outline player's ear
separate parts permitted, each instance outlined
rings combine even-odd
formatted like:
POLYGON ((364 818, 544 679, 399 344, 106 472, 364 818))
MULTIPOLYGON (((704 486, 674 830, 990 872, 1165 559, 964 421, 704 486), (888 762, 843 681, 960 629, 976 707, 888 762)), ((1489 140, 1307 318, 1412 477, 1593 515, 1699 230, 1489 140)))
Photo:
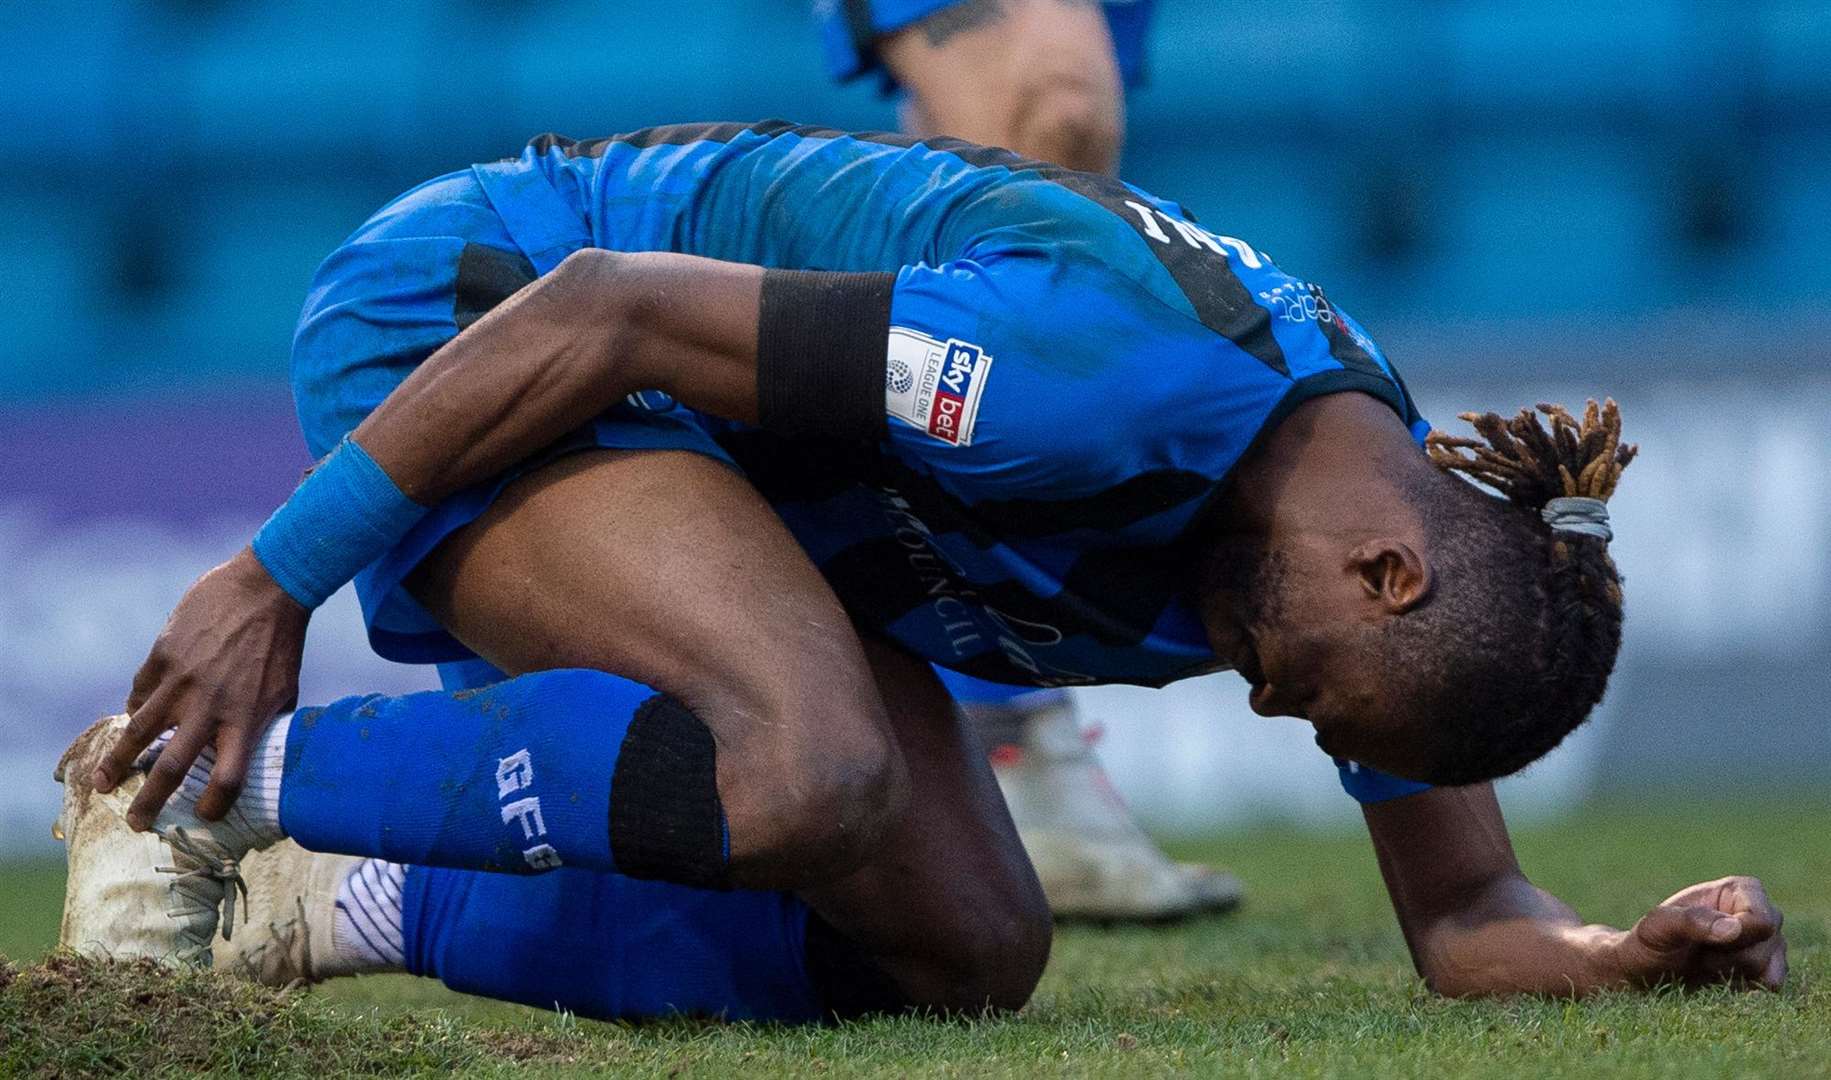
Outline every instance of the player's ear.
POLYGON ((1364 598, 1389 615, 1403 614, 1423 602, 1432 587, 1432 570, 1428 561, 1411 545, 1399 539, 1378 539, 1361 544, 1348 553, 1348 566, 1356 577, 1364 598))

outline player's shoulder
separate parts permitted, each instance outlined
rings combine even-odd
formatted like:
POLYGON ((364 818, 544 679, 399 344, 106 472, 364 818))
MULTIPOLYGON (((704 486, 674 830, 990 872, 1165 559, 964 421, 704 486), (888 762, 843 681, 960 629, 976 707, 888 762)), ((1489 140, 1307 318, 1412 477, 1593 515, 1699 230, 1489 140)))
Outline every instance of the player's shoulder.
MULTIPOLYGON (((1082 172, 1016 158, 1007 151, 982 151, 971 158, 991 167, 1003 162, 1002 176, 990 186, 984 214, 971 244, 975 251, 1021 248, 1047 254, 1062 273, 1104 280, 1113 296, 1147 308, 1164 307, 1201 323, 1210 323, 1202 309, 1203 301, 1222 292, 1237 300, 1239 268, 1260 268, 1264 257, 1243 241, 1205 229, 1179 203, 1146 192, 1112 176, 1082 172)), ((1114 306, 1110 313, 1125 314, 1124 307, 1114 306)))
POLYGON ((1157 448, 1183 438, 1197 411, 1182 406, 1190 399, 1208 397, 1208 334, 1097 256, 1070 245, 1013 239, 971 258, 938 267, 905 268, 893 309, 887 383, 889 416, 948 446, 955 467, 971 467, 1018 486, 1040 484, 1057 493, 1086 494, 1126 478, 1136 458, 1158 458, 1157 448))

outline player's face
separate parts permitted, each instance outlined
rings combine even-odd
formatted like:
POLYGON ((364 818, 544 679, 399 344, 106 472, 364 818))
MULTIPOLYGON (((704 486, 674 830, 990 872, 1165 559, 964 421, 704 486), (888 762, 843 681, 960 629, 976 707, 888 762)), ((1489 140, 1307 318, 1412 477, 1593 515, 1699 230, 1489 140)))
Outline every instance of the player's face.
POLYGON ((1339 548, 1321 544, 1244 552, 1207 606, 1211 644, 1250 683, 1250 706, 1261 716, 1289 716, 1305 719, 1316 728, 1316 740, 1324 751, 1401 776, 1421 776, 1432 761, 1427 741, 1413 737, 1399 709, 1385 699, 1386 684, 1367 642, 1381 627, 1368 608, 1359 580, 1345 571, 1339 548))

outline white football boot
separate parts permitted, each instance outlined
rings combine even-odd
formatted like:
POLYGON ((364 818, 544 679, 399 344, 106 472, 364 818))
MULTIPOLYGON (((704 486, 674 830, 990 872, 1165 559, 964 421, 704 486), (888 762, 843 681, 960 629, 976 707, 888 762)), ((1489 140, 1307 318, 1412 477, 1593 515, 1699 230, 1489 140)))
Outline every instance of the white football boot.
POLYGON ((1036 870, 1054 915, 1069 920, 1157 922, 1231 910, 1241 903, 1244 888, 1236 877, 1214 867, 1174 862, 1143 832, 1110 782, 1074 716, 1073 704, 1059 699, 1040 706, 963 706, 963 711, 987 743, 991 762, 1022 842, 1036 870))
POLYGON ((145 779, 137 772, 107 794, 96 792, 89 777, 128 725, 122 714, 97 721, 66 750, 53 775, 65 788, 63 807, 53 833, 67 844, 68 873, 59 944, 84 955, 120 959, 146 957, 171 965, 210 966, 213 939, 232 931, 237 899, 248 895, 238 864, 253 843, 249 826, 236 811, 221 823, 205 822, 170 802, 149 831, 136 833, 126 822, 126 812, 145 779))
POLYGON ((326 970, 333 958, 335 905, 342 880, 364 860, 359 857, 308 852, 289 839, 251 854, 242 863, 242 872, 250 888, 245 920, 231 940, 217 942, 214 959, 218 970, 255 983, 277 987, 315 984, 333 973, 326 970))

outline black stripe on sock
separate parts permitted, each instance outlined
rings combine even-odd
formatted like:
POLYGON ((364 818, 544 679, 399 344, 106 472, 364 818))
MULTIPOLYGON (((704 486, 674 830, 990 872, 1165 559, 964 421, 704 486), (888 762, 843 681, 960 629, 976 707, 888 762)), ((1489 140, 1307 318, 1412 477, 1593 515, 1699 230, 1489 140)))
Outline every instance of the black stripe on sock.
POLYGON ((638 707, 621 745, 612 780, 609 823, 612 856, 618 871, 629 877, 660 880, 704 888, 728 888, 725 820, 716 784, 716 744, 708 727, 680 701, 658 694, 638 707))

